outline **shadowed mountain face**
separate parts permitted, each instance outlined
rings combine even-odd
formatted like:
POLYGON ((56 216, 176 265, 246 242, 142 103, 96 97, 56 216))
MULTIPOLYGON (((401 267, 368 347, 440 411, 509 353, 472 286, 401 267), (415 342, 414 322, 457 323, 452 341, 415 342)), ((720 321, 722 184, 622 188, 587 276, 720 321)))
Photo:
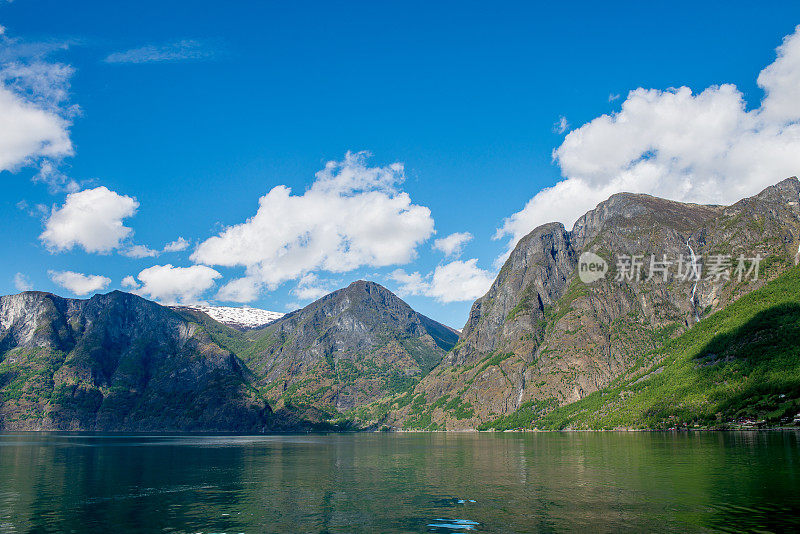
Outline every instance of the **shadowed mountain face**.
POLYGON ((414 428, 471 428, 525 406, 544 412, 580 399, 608 385, 656 347, 742 295, 753 291, 794 264, 800 241, 800 183, 792 177, 756 195, 728 207, 693 205, 629 193, 615 195, 579 219, 570 232, 557 222, 538 227, 519 242, 486 295, 476 301, 455 349, 416 387, 413 397, 382 407, 390 410, 390 424, 414 428), (689 261, 693 254, 709 270, 711 256, 725 256, 730 262, 730 279, 707 276, 711 271, 702 271, 700 281, 678 278, 674 263, 666 280, 659 276, 646 280, 651 254, 658 260, 689 261), (609 261, 610 271, 605 278, 590 284, 580 282, 577 270, 579 256, 590 251, 609 261), (739 281, 734 273, 739 255, 748 257, 763 256, 758 280, 739 281), (625 270, 615 264, 619 258, 636 255, 643 257, 642 280, 617 279, 625 270))
POLYGON ((236 356, 216 344, 198 324, 187 321, 167 308, 130 294, 115 292, 85 300, 66 299, 42 292, 27 292, 0 298, 0 428, 7 430, 42 430, 46 429, 152 431, 186 430, 193 431, 225 430, 258 432, 270 427, 271 409, 248 384, 248 371, 236 356))
POLYGON ((459 336, 455 331, 416 312, 391 292, 376 283, 357 281, 346 288, 333 292, 304 308, 287 315, 253 336, 253 345, 243 352, 243 358, 258 379, 259 386, 275 408, 288 408, 298 410, 310 419, 335 418, 389 394, 407 389, 439 363, 447 351, 452 348, 459 336))

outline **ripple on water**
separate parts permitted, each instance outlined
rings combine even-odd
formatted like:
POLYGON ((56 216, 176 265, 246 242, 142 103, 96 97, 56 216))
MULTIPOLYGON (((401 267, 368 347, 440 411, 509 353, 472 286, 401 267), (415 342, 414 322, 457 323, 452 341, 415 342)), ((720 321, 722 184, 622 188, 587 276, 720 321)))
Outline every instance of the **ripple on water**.
POLYGON ((472 499, 465 499, 450 497, 433 500, 433 504, 439 506, 448 506, 461 505, 469 503, 476 503, 476 501, 472 499))
MULTIPOLYGON (((468 519, 453 519, 440 518, 434 519, 427 525, 429 532, 437 532, 441 533, 448 532, 452 532, 475 531, 480 524, 479 522, 468 519)), ((435 505, 446 507, 459 507, 472 503, 476 503, 475 499, 467 499, 455 497, 439 499, 433 501, 435 505)))
POLYGON ((427 525, 431 532, 452 532, 460 530, 463 531, 472 531, 476 530, 480 523, 466 519, 445 519, 441 518, 439 519, 435 519, 434 522, 427 525))

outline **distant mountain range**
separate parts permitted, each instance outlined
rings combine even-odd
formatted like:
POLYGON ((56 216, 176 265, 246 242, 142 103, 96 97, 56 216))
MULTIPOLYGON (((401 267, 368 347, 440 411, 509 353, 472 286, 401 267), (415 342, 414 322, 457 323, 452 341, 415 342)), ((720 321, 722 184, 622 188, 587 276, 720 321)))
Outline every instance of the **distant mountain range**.
POLYGON ((86 300, 66 299, 40 291, 0 297, 0 428, 11 430, 45 430, 204 431, 223 430, 245 432, 349 427, 356 408, 414 386, 453 347, 459 335, 454 331, 413 311, 406 303, 376 283, 358 281, 264 327, 253 329, 244 321, 237 321, 235 329, 220 322, 199 307, 164 307, 134 295, 116 291, 86 300))
POLYGON ((116 291, 86 300, 66 299, 42 292, 28 292, 0 298, 0 389, 2 396, 0 407, 0 428, 8 430, 103 430, 156 431, 160 430, 261 432, 281 426, 274 419, 270 406, 250 384, 250 372, 234 354, 217 344, 201 325, 186 320, 170 309, 130 294, 116 291))
POLYGON ((517 244, 488 293, 476 301, 461 333, 417 313, 390 291, 374 282, 358 281, 288 315, 256 309, 200 306, 168 308, 127 293, 115 292, 80 301, 34 291, 0 298, 0 428, 11 430, 224 430, 246 432, 310 429, 440 429, 741 427, 792 423, 800 410, 800 268, 795 266, 800 244, 800 182, 792 177, 731 206, 703 206, 626 193, 615 195, 579 219, 570 231, 556 223, 539 226, 517 244), (686 271, 695 260, 702 270, 700 277, 686 271), (595 277, 586 280, 588 260, 595 277))

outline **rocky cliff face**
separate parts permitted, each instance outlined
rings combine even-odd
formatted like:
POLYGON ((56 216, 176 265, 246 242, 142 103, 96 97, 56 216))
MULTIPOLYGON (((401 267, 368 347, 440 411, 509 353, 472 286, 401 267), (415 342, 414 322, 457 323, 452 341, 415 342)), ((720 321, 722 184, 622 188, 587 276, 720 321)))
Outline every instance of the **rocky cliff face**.
POLYGON ((243 352, 243 358, 258 379, 258 384, 276 409, 290 408, 313 420, 336 418, 384 396, 411 386, 440 362, 445 353, 455 344, 458 335, 455 331, 416 312, 386 288, 372 282, 358 281, 280 319, 252 338, 252 345, 243 352))
POLYGON ((661 343, 793 265, 800 245, 800 183, 792 177, 730 207, 687 204, 627 193, 615 195, 579 219, 570 232, 559 224, 547 224, 534 230, 519 242, 486 295, 475 302, 457 345, 415 389, 413 396, 388 404, 390 424, 415 428, 469 428, 525 406, 527 410, 545 411, 575 401, 609 384, 661 343), (581 253, 593 252, 610 263, 610 272, 602 279, 591 284, 580 282, 577 269, 581 253), (745 274, 743 282, 736 277, 737 257, 744 255, 748 269, 757 253, 762 257, 759 280, 745 274), (647 280, 652 254, 655 261, 671 260, 666 280, 659 273, 647 280), (700 280, 679 277, 679 262, 685 270, 694 256, 701 270, 700 280), (629 279, 632 256, 639 256, 642 262, 641 279, 629 279), (727 262, 729 277, 712 275, 714 261, 727 262))
POLYGON ((164 307, 130 294, 115 292, 85 300, 66 299, 42 292, 27 292, 0 298, 0 428, 7 430, 122 430, 129 431, 206 430, 263 431, 273 424, 270 408, 249 385, 248 372, 237 357, 214 342, 202 328, 164 307))

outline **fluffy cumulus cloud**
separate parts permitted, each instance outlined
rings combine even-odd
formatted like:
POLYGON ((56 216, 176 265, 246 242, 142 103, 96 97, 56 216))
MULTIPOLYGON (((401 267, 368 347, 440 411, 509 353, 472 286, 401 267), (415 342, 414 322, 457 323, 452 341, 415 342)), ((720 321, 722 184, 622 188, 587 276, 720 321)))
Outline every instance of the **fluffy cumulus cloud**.
POLYGON ((58 157, 72 154, 72 147, 67 130, 68 125, 66 121, 56 114, 28 102, 5 87, 0 87, 0 170, 12 170, 34 158, 43 157, 58 157))
POLYGON ((45 224, 45 230, 40 236, 41 241, 52 251, 60 251, 69 250, 77 246, 88 252, 106 253, 121 246, 122 242, 132 234, 132 229, 123 224, 122 220, 135 214, 139 205, 135 198, 121 195, 102 186, 93 189, 89 189, 67 195, 64 205, 59 208, 54 207, 45 224))
POLYGON ((433 232, 434 223, 429 208, 413 204, 408 194, 397 189, 404 179, 404 167, 398 163, 382 167, 368 167, 365 160, 369 154, 348 152, 343 161, 327 163, 308 190, 298 196, 285 186, 276 186, 260 199, 257 213, 244 223, 229 227, 216 236, 201 242, 191 257, 193 261, 207 265, 240 266, 245 267, 245 276, 223 286, 216 297, 222 300, 245 302, 255 299, 263 288, 273 289, 285 281, 296 279, 312 271, 346 272, 364 266, 380 267, 407 263, 415 258, 417 246, 428 239, 433 232))
POLYGON ((433 248, 444 253, 448 257, 456 257, 461 254, 465 245, 474 238, 470 232, 460 232, 451 234, 443 238, 437 239, 434 241, 433 248))
POLYGON ((69 271, 51 271, 47 271, 52 281, 68 290, 76 295, 81 296, 87 295, 105 289, 111 283, 111 279, 107 277, 99 275, 90 275, 69 271))
POLYGON ((398 292, 401 296, 408 295, 418 295, 431 297, 442 303, 474 300, 482 296, 487 292, 494 280, 494 274, 477 266, 477 258, 464 261, 458 260, 437 266, 433 272, 425 276, 417 272, 407 273, 401 269, 397 269, 391 274, 390 278, 399 284, 398 292))
POLYGON ((202 294, 211 289, 222 275, 212 268, 202 265, 196 265, 188 267, 175 267, 169 263, 165 265, 156 265, 143 270, 137 275, 138 282, 131 276, 124 277, 122 285, 138 294, 158 301, 164 304, 188 304, 200 302, 202 294))
POLYGON ((35 165, 42 167, 36 179, 47 182, 55 189, 74 190, 75 183, 56 171, 54 166, 63 158, 74 154, 69 132, 71 119, 78 111, 78 107, 68 104, 69 82, 74 70, 70 67, 47 59, 51 53, 68 48, 69 43, 48 42, 44 43, 26 42, 8 37, 4 32, 0 32, 0 171, 15 171, 22 166, 35 165))
POLYGON ((570 225, 581 215, 612 194, 621 191, 647 193, 682 201, 727 204, 754 193, 787 177, 800 174, 800 29, 799 25, 777 50, 777 59, 762 71, 757 80, 765 94, 758 108, 748 110, 741 91, 731 84, 709 87, 697 94, 687 87, 664 90, 638 88, 630 92, 618 112, 601 116, 570 132, 554 153, 554 158, 565 179, 535 195, 523 209, 505 220, 495 237, 509 237, 509 250, 523 236, 542 223, 555 220, 570 225))

